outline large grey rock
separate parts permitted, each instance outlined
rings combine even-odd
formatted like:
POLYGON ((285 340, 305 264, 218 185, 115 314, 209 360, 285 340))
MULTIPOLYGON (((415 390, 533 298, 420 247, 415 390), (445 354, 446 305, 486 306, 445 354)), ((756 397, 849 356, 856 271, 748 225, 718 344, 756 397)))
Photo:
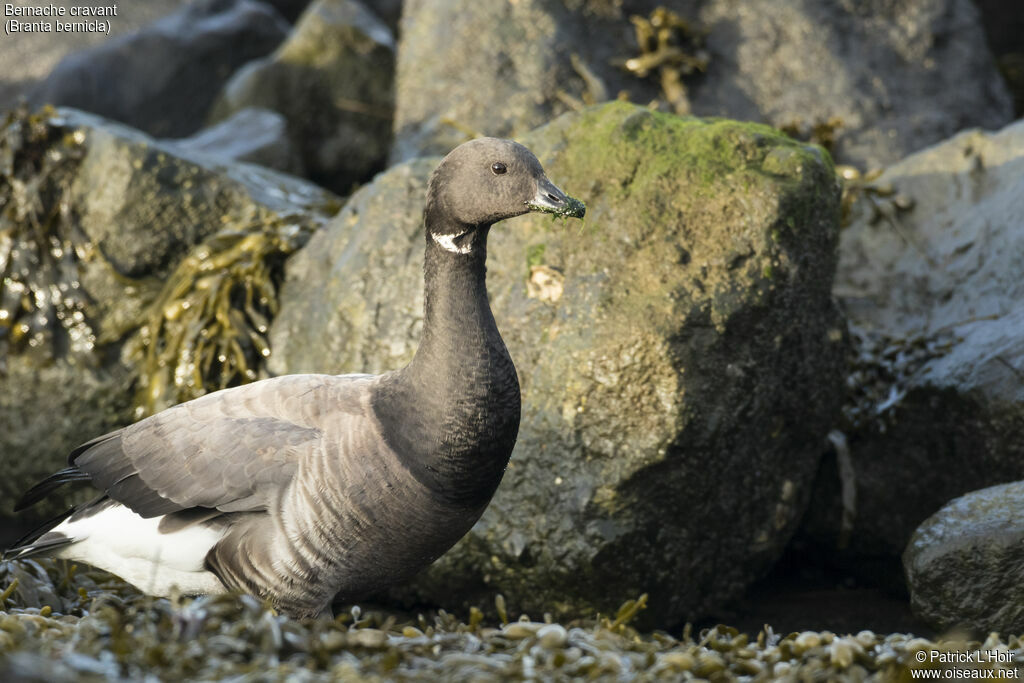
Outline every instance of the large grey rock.
POLYGON ((1024 482, 1015 482, 974 491, 952 501, 925 521, 914 533, 903 555, 903 561, 913 609, 917 616, 937 629, 946 630, 955 627, 965 627, 982 636, 994 631, 1004 634, 1015 634, 1024 631, 1024 583, 1021 578, 1024 567, 1024 482))
POLYGON ((33 103, 71 106, 123 122, 157 137, 181 137, 193 133, 203 125, 209 109, 223 85, 238 67, 273 50, 285 37, 289 26, 270 6, 254 0, 198 0, 186 4, 177 11, 131 34, 121 36, 65 57, 45 81, 33 90, 29 99, 33 103))
POLYGON ((231 162, 164 144, 134 130, 79 111, 67 109, 58 111, 59 126, 81 131, 86 152, 70 189, 70 203, 76 207, 77 223, 86 239, 101 251, 105 260, 118 274, 137 278, 145 274, 166 276, 192 245, 222 228, 234 216, 245 216, 255 205, 279 214, 316 222, 316 215, 336 199, 328 192, 301 180, 248 164, 231 162), (312 214, 303 219, 303 211, 312 214))
POLYGON ((986 45, 976 10, 969 0, 911 0, 899 3, 789 0, 638 1, 625 10, 615 3, 522 0, 514 3, 481 3, 470 0, 409 0, 404 11, 397 74, 394 160, 443 151, 462 139, 467 129, 494 135, 521 133, 566 109, 569 101, 595 93, 584 81, 589 73, 604 83, 597 91, 610 98, 625 89, 635 102, 648 102, 659 93, 657 83, 628 76, 617 64, 638 53, 629 14, 647 15, 656 6, 665 6, 707 28, 706 51, 709 56, 706 75, 688 80, 688 106, 693 113, 808 127, 838 116, 841 122, 834 151, 840 162, 871 166, 884 165, 970 126, 1000 127, 1012 120, 1012 104, 986 45))
POLYGON ((299 176, 304 175, 304 165, 288 134, 287 122, 281 114, 267 109, 247 108, 238 111, 228 118, 215 125, 205 128, 188 138, 164 141, 170 146, 185 153, 198 153, 231 161, 245 161, 299 176))
MULTIPOLYGON (((0 461, 5 475, 0 480, 0 519, 8 529, 13 503, 28 486, 61 466, 68 452, 77 444, 132 421, 139 370, 125 352, 125 343, 154 312, 149 308, 169 276, 197 243, 222 230, 244 231, 275 221, 310 231, 321 222, 335 200, 328 192, 304 182, 251 165, 219 161, 196 155, 186 157, 131 129, 76 110, 61 110, 52 115, 13 115, 0 133, 0 200, 5 208, 0 218, 0 461)), ((59 496, 29 513, 39 518, 61 512, 70 498, 59 496)), ((202 268, 203 254, 190 255, 202 268)))
MULTIPOLYGON (((97 45, 115 37, 134 32, 147 24, 176 10, 180 4, 180 0, 149 0, 143 3, 132 3, 129 10, 127 5, 121 5, 118 16, 110 18, 110 33, 98 32, 82 32, 62 33, 58 40, 55 33, 39 32, 6 33, 0 44, 0 111, 8 111, 15 107, 19 97, 27 94, 38 82, 46 77, 62 58, 69 54, 97 45)), ((112 0, 52 0, 46 4, 62 7, 69 13, 71 7, 110 7, 112 0)))
POLYGON ((356 0, 317 0, 306 10, 286 42, 271 56, 251 63, 239 71, 226 86, 211 116, 219 120, 247 107, 260 107, 280 112, 288 122, 289 135, 302 157, 308 176, 323 185, 346 193, 353 183, 365 181, 382 168, 391 139, 392 85, 394 62, 394 42, 390 29, 356 0))
MULTIPOLYGON (((847 532, 847 553, 860 559, 898 557, 916 526, 948 501, 969 491, 1024 477, 1024 326, 1024 281, 1020 278, 1024 231, 1024 121, 992 134, 968 131, 890 167, 875 185, 890 185, 917 203, 911 211, 898 211, 884 198, 874 198, 883 211, 873 221, 869 202, 858 203, 860 213, 842 234, 836 292, 848 313, 860 354, 851 381, 855 392, 848 437, 855 489, 854 522, 847 532)), ((832 547, 840 536, 840 484, 834 469, 820 478, 804 530, 812 541, 832 547)))
MULTIPOLYGON (((405 0, 402 17, 396 79, 395 140, 391 160, 405 160, 421 154, 442 154, 466 139, 467 131, 504 137, 521 134, 570 109, 563 95, 580 100, 588 90, 584 80, 571 63, 575 52, 581 65, 604 81, 602 90, 613 95, 625 86, 634 86, 638 101, 646 101, 657 93, 653 86, 633 79, 609 64, 612 59, 631 55, 632 28, 625 15, 611 3, 602 12, 601 3, 566 3, 561 0, 522 0, 518 2, 476 2, 472 0, 405 0)), ((645 1, 634 4, 652 7, 659 3, 645 1)))
MULTIPOLYGON (((538 154, 553 180, 588 203, 586 223, 564 226, 540 215, 520 218, 491 230, 488 283, 494 314, 518 369, 523 395, 523 416, 516 450, 496 498, 472 532, 400 596, 447 605, 482 604, 501 591, 515 610, 566 615, 597 610, 610 613, 627 598, 650 592, 649 624, 696 617, 740 591, 774 561, 799 519, 825 434, 836 416, 841 396, 842 325, 830 297, 837 233, 837 192, 831 166, 818 149, 799 145, 764 126, 682 119, 619 102, 562 118, 522 138, 538 154)), ((275 372, 379 372, 402 366, 414 354, 422 321, 422 212, 427 178, 438 159, 419 159, 395 166, 353 195, 344 210, 289 263, 281 310, 271 330, 275 372)))
POLYGON ((841 120, 834 149, 837 160, 867 167, 884 166, 970 126, 998 128, 1013 120, 1012 103, 987 46, 978 13, 971 0, 850 1, 810 2, 803 0, 775 0, 753 4, 741 0, 717 0, 703 5, 698 17, 709 28, 708 49, 711 55, 706 78, 693 88, 693 113, 763 120, 780 127, 796 121, 811 124, 837 117, 841 120))

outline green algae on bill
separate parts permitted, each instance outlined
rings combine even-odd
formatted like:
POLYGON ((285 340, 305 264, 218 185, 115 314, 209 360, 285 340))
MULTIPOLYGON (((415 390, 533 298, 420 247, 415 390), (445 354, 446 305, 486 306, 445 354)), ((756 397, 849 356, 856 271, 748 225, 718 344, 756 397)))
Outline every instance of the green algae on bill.
POLYGON ((556 217, 584 219, 586 211, 586 205, 580 200, 570 196, 566 196, 567 202, 565 208, 555 208, 544 205, 529 203, 531 210, 537 213, 543 213, 552 214, 556 217))

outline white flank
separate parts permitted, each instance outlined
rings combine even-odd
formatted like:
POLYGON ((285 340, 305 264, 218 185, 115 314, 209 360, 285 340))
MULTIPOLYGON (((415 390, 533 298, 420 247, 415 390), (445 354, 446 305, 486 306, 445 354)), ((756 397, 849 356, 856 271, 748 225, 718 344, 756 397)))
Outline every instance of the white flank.
POLYGON ((173 533, 165 534, 157 531, 162 516, 146 519, 122 505, 115 505, 87 518, 71 522, 66 520, 52 530, 74 539, 74 543, 61 549, 55 556, 84 562, 115 574, 151 596, 169 596, 174 586, 183 594, 223 593, 226 589, 216 576, 204 568, 206 552, 224 536, 224 530, 197 524, 173 533))
POLYGON ((465 233, 449 235, 439 235, 431 233, 431 237, 443 248, 451 253, 467 254, 471 252, 473 247, 472 240, 464 246, 460 246, 455 244, 454 240, 459 237, 463 236, 465 233))

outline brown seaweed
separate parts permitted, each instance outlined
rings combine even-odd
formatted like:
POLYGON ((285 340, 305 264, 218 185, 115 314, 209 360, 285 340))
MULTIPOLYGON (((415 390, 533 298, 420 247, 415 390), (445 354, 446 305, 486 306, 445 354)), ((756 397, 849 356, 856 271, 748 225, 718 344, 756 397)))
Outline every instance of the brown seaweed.
POLYGON ((46 108, 32 115, 23 107, 7 114, 0 130, 0 371, 8 355, 34 351, 42 358, 59 357, 69 353, 87 356, 95 346, 96 337, 91 320, 91 301, 81 288, 79 264, 90 256, 90 245, 74 219, 74 210, 67 199, 71 182, 83 154, 84 135, 51 125, 52 109, 46 108))
POLYGON ((709 60, 709 53, 703 48, 707 32, 671 10, 661 6, 653 10, 648 16, 634 15, 629 18, 633 26, 639 54, 617 62, 620 66, 641 79, 653 78, 659 83, 662 96, 671 110, 678 114, 689 114, 690 108, 685 79, 705 71, 709 60))
POLYGON ((835 154, 835 147, 839 130, 845 125, 840 117, 831 117, 827 119, 816 119, 810 122, 800 119, 795 119, 779 127, 782 132, 797 140, 819 145, 831 154, 835 154))
POLYGON ((915 203, 914 198, 900 193, 893 185, 875 183, 883 171, 879 169, 864 173, 849 165, 836 166, 836 171, 842 183, 843 189, 841 201, 841 226, 845 227, 851 224, 854 214, 854 207, 859 203, 866 204, 869 211, 868 223, 874 225, 884 219, 909 243, 914 244, 912 240, 902 229, 899 223, 901 214, 913 210, 915 203))
POLYGON ((283 276, 283 260, 306 242, 310 232, 304 221, 278 216, 264 209, 255 209, 255 216, 238 218, 196 247, 178 264, 150 309, 129 353, 141 371, 136 400, 136 419, 146 416, 212 391, 257 380, 264 374, 265 363, 271 352, 268 340, 269 323, 277 311, 277 295, 283 276))

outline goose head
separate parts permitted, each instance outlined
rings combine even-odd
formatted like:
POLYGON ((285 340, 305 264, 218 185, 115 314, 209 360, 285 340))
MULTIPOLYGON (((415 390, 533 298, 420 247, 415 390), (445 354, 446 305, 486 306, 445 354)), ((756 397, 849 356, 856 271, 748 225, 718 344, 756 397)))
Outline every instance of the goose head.
POLYGON ((480 228, 492 225, 496 222, 534 211, 581 219, 586 212, 583 203, 569 196, 548 179, 539 161, 529 149, 514 141, 495 138, 478 138, 458 146, 444 158, 431 177, 428 189, 427 229, 431 237, 448 251, 467 254, 472 251, 473 234, 480 228))

